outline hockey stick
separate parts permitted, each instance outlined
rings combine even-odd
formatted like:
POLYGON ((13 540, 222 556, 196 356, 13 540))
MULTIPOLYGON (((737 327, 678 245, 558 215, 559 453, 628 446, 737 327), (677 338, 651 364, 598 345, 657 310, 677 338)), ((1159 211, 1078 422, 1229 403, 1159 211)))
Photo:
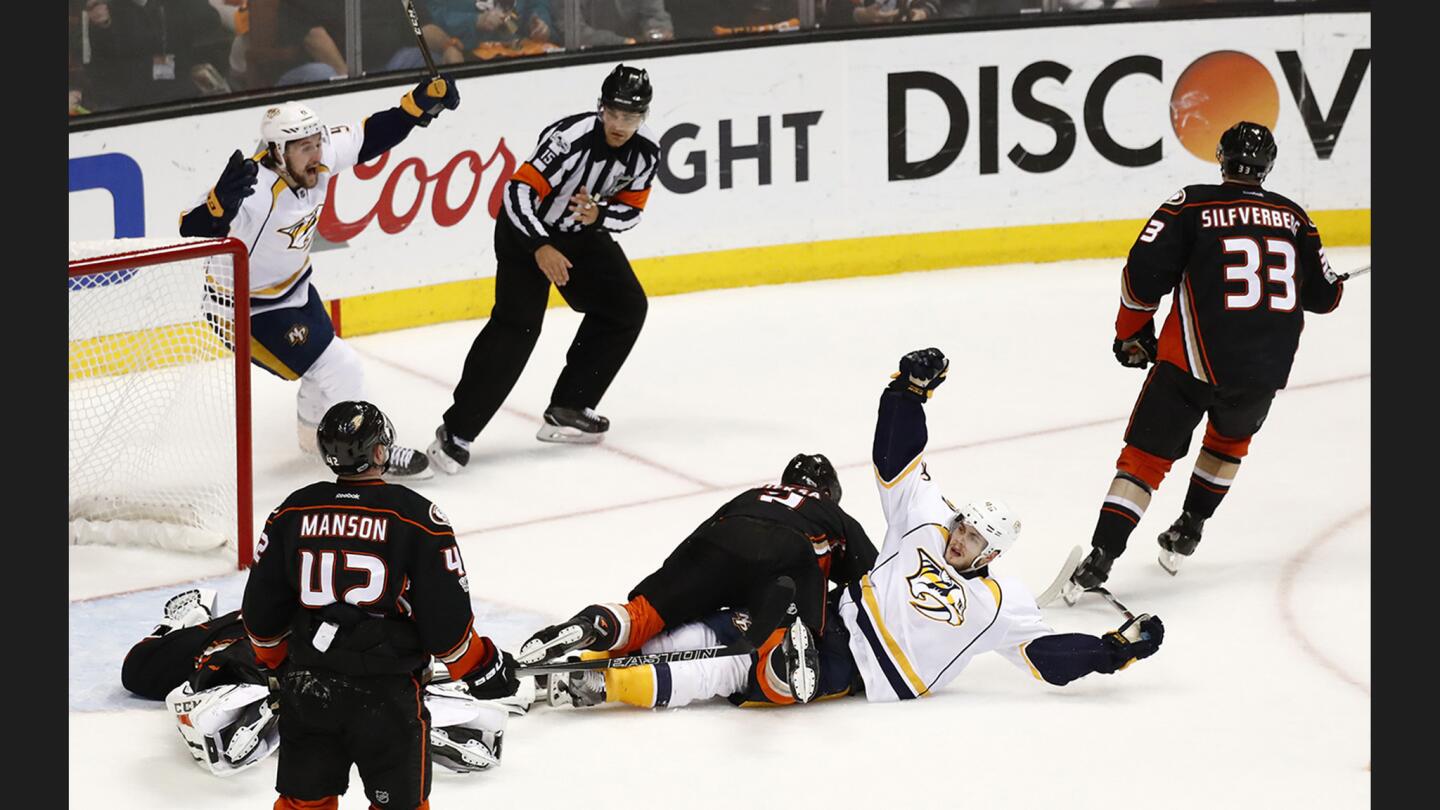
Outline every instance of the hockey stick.
POLYGON ((515 671, 516 676, 561 673, 588 670, 600 670, 614 668, 625 668, 664 663, 700 660, 749 654, 755 649, 748 641, 743 640, 726 646, 638 654, 621 657, 551 663, 517 667, 515 671))
POLYGON ((1371 265, 1366 265, 1349 272, 1331 275, 1327 270, 1326 277, 1332 283, 1345 281, 1355 277, 1367 274, 1371 271, 1371 265))
POLYGON ((421 26, 414 8, 413 0, 401 0, 407 14, 408 20, 419 45, 423 59, 431 76, 438 77, 438 72, 425 41, 421 26))
POLYGON ((1136 620, 1136 615, 1131 612, 1128 608, 1117 599, 1113 595, 1108 589, 1103 586, 1095 586, 1084 590, 1086 592, 1099 594, 1111 605, 1121 613, 1128 621, 1132 622, 1136 620))
POLYGON ((1055 600, 1080 564, 1083 553, 1082 547, 1077 545, 1071 551, 1060 571, 1050 585, 1040 593, 1036 600, 1037 606, 1043 608, 1055 600))
MULTIPOLYGON (((403 6, 428 71, 432 78, 438 78, 439 74, 426 43, 414 6, 413 0, 401 0, 403 6)), ((432 117, 437 114, 442 107, 439 101, 426 111, 427 115, 432 117)), ((430 117, 424 117, 418 122, 420 126, 429 126, 430 117)))

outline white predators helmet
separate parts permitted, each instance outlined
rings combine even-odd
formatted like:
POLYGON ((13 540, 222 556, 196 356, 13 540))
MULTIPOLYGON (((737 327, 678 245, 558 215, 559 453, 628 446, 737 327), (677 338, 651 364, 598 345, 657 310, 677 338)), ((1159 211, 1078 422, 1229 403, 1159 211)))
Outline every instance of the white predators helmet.
POLYGON ((966 504, 957 514, 957 524, 961 521, 975 528, 988 544, 985 550, 978 555, 969 570, 975 570, 993 562, 1016 543, 1021 524, 1013 512, 1004 502, 993 499, 977 499, 966 504))
POLYGON ((298 102, 291 101, 268 107, 263 116, 260 129, 261 137, 261 147, 270 153, 273 160, 283 168, 283 157, 286 144, 292 141, 318 134, 322 135, 322 141, 328 139, 328 131, 318 116, 307 106, 298 102))

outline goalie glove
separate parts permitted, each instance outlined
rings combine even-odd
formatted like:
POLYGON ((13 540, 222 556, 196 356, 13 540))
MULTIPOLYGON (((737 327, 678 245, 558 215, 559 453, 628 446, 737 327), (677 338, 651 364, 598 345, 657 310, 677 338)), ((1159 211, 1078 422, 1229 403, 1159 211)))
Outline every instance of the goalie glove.
POLYGON ((899 372, 893 374, 889 388, 909 394, 923 402, 933 395, 934 391, 947 378, 949 361, 937 347, 908 352, 899 362, 899 372))
POLYGON ((1121 627, 1102 636, 1102 641, 1109 647, 1116 670, 1126 668, 1136 660, 1146 658, 1154 654, 1162 643, 1164 634, 1164 627, 1159 617, 1148 614, 1142 614, 1124 623, 1121 627))
POLYGON ((1153 321, 1149 321, 1136 333, 1125 339, 1115 339, 1112 345, 1112 350, 1120 364, 1127 367, 1145 368, 1157 358, 1158 346, 1153 321))

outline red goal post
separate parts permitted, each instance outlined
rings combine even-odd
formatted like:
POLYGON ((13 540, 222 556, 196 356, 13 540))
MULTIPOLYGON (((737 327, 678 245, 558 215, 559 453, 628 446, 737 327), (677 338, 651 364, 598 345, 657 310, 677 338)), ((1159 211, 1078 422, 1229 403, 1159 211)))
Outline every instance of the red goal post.
POLYGON ((226 239, 126 239, 70 243, 68 283, 69 317, 69 437, 70 543, 154 546, 186 550, 233 548, 240 569, 251 564, 253 543, 248 252, 240 240, 226 239))

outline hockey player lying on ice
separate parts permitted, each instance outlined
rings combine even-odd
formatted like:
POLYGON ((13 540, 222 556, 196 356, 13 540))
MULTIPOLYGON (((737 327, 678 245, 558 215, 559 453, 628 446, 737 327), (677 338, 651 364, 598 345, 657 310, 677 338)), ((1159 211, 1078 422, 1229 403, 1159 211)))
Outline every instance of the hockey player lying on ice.
MULTIPOLYGON (((937 348, 910 352, 899 361, 899 372, 881 396, 872 456, 888 530, 875 565, 858 580, 833 593, 827 609, 829 630, 819 641, 817 653, 795 663, 809 671, 787 674, 789 682, 814 684, 808 695, 796 694, 796 702, 863 692, 872 702, 911 699, 932 693, 954 680, 975 656, 992 650, 1040 680, 1060 686, 1091 673, 1112 673, 1157 652, 1164 635, 1160 618, 1144 614, 1105 635, 1057 633, 1045 623, 1029 590, 1017 578, 990 575, 989 566, 1015 543, 1021 524, 1000 501, 977 499, 957 511, 931 479, 922 456, 928 438, 923 406, 946 377, 949 362, 937 348)), ((612 701, 648 707, 679 706, 722 695, 737 704, 770 702, 758 684, 754 654, 568 673, 563 691, 575 706, 612 701)), ((729 645, 738 635, 734 611, 668 630, 641 648, 642 653, 729 645)))
MULTIPOLYGON (((174 714, 181 735, 197 762, 218 776, 229 776, 255 765, 278 749, 278 712, 272 705, 269 688, 258 666, 251 645, 246 642, 239 610, 216 616, 216 591, 192 588, 167 600, 162 622, 126 654, 121 673, 122 686, 139 697, 165 701, 174 714)), ((503 735, 511 702, 475 700, 451 684, 431 684, 426 687, 426 703, 432 718, 428 748, 433 762, 457 772, 481 771, 500 764, 503 735)), ((529 704, 529 695, 524 695, 521 705, 529 704)))

